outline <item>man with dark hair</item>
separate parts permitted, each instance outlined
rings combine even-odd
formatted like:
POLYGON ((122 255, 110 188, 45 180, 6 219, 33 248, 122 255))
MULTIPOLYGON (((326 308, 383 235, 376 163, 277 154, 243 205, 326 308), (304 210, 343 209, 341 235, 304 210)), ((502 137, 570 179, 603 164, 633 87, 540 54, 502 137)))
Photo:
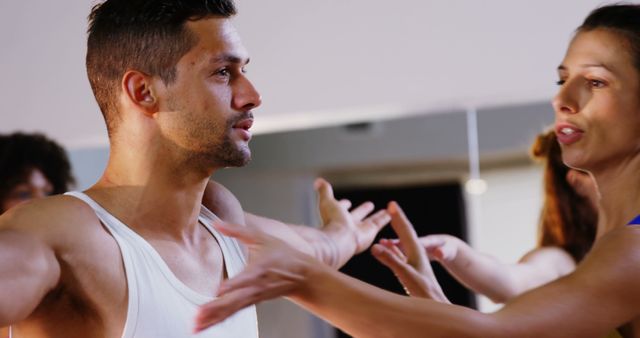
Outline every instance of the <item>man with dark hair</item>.
MULTIPOLYGON (((316 183, 324 226, 320 229, 289 225, 245 213, 232 193, 208 179, 218 168, 245 165, 250 159, 249 141, 254 109, 261 105, 260 96, 244 73, 249 57, 229 19, 236 11, 230 0, 108 0, 93 8, 90 18, 87 59, 88 77, 109 129, 110 157, 104 173, 97 183, 86 191, 42 199, 13 209, 0 217, 0 321, 0 325, 14 324, 15 331, 24 337, 186 337, 192 334, 198 307, 213 299, 221 282, 245 268, 245 254, 238 242, 217 232, 211 224, 222 221, 261 229, 288 242, 298 249, 336 267, 370 245, 376 233, 390 218, 384 210, 366 218, 374 207, 368 202, 348 212, 348 202, 335 200, 329 184, 321 179, 316 183)), ((257 337, 255 308, 249 307, 226 321, 201 333, 198 337, 257 337)))

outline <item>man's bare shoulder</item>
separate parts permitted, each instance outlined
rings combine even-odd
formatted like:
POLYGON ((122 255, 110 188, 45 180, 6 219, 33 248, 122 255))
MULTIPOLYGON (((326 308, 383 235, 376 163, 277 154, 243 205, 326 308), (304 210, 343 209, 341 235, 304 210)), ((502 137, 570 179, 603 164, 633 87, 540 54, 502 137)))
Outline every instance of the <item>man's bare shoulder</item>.
POLYGON ((71 239, 76 238, 82 233, 83 229, 90 228, 85 226, 90 223, 98 224, 99 220, 91 207, 82 201, 72 196, 59 195, 36 200, 17 206, 0 216, 0 229, 7 229, 27 232, 38 237, 52 244, 71 239))
POLYGON ((214 213, 224 221, 237 224, 245 224, 244 216, 244 212, 240 203, 233 193, 221 184, 212 180, 209 180, 203 196, 203 205, 214 213))

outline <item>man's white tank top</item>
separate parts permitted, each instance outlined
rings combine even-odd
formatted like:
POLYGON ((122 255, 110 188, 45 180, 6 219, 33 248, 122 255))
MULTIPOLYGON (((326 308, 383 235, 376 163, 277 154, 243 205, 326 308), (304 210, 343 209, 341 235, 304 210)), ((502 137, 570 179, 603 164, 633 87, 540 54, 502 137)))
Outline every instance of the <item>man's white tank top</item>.
MULTIPOLYGON (((245 308, 226 320, 196 335, 192 334, 197 310, 199 306, 214 299, 193 290, 180 281, 173 273, 155 249, 144 239, 108 212, 88 196, 79 192, 66 193, 82 200, 92 207, 101 221, 115 239, 120 249, 124 264, 128 288, 128 304, 127 317, 122 338, 236 338, 258 338, 257 316, 255 306, 245 308)), ((232 277, 240 272, 247 263, 237 241, 219 233, 210 224, 220 219, 202 205, 198 221, 212 234, 219 244, 223 254, 227 275, 232 277)))

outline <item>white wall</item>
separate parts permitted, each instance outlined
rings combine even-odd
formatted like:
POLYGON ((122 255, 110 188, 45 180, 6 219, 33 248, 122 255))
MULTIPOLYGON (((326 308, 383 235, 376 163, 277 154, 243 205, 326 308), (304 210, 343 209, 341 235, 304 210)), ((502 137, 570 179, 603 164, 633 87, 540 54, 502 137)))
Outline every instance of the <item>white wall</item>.
MULTIPOLYGON (((238 0, 240 13, 236 20, 239 31, 252 55, 250 75, 264 96, 264 106, 256 111, 256 131, 291 129, 302 126, 317 126, 374 117, 385 118, 417 112, 424 114, 436 111, 458 109, 469 104, 485 106, 548 100, 554 92, 555 68, 560 61, 571 33, 590 10, 603 1, 599 0, 556 1, 552 0, 454 0, 446 1, 424 0, 327 0, 323 1, 283 0, 256 1, 238 0)), ((84 68, 86 17, 94 0, 58 1, 43 0, 21 1, 0 0, 0 75, 0 132, 19 130, 40 130, 72 148, 106 145, 105 129, 90 91, 84 68)))
MULTIPOLYGON (((475 214, 476 219, 470 219, 470 241, 472 246, 479 251, 496 257, 504 262, 515 263, 524 254, 535 247, 536 243, 539 216, 542 204, 543 192, 542 167, 537 165, 527 165, 525 166, 513 166, 490 170, 482 172, 482 178, 489 184, 487 192, 477 197, 477 201, 473 201, 471 207, 478 209, 469 211, 469 217, 475 214)), ((500 308, 486 297, 480 296, 478 300, 479 310, 487 312, 500 308)))

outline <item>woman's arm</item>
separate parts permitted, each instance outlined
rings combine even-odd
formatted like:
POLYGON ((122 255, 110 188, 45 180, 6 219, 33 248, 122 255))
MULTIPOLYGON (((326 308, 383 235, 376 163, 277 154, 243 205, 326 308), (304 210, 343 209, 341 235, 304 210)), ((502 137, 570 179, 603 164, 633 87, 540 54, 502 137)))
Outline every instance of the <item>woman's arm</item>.
POLYGON ((591 253, 574 273, 518 297, 494 314, 483 314, 473 310, 423 299, 406 297, 384 291, 344 275, 290 248, 283 242, 266 234, 245 228, 224 226, 219 230, 250 244, 254 259, 242 274, 223 283, 219 299, 203 306, 197 320, 199 330, 220 321, 232 313, 250 304, 283 295, 356 337, 475 337, 479 338, 524 337, 546 338, 557 337, 597 337, 640 315, 640 290, 637 286, 640 281, 640 229, 627 227, 613 231, 599 241, 591 253))
MULTIPOLYGON (((460 282, 475 292, 485 295, 495 302, 502 303, 528 290, 545 284, 569 273, 575 268, 575 263, 570 255, 559 247, 547 247, 537 248, 529 252, 516 263, 504 263, 492 256, 480 253, 475 250, 458 238, 448 235, 430 235, 416 239, 432 259, 436 260, 452 274, 460 282)), ((382 263, 394 271, 404 285, 421 285, 420 279, 431 280, 432 274, 424 274, 415 263, 416 259, 412 259, 404 260, 396 254, 391 258, 395 251, 393 245, 404 252, 410 239, 400 237, 399 241, 387 241, 380 243, 386 246, 381 255, 375 255, 382 263)), ((415 291, 411 294, 421 293, 415 291)))

